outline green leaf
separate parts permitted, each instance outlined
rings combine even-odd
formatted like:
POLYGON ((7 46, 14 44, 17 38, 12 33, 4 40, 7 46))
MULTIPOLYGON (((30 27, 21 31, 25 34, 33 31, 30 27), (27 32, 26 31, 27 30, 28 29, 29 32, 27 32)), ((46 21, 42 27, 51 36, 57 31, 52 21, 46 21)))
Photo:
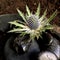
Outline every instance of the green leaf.
POLYGON ((36 35, 37 41, 39 39, 39 35, 40 34, 36 35))
POLYGON ((53 29, 53 26, 51 25, 46 25, 48 26, 43 26, 45 27, 41 30, 44 32, 47 30, 49 30, 53 29))
POLYGON ((26 10, 29 17, 31 14, 29 9, 27 5, 26 6, 26 10))
POLYGON ((24 15, 17 7, 17 10, 19 14, 23 19, 26 23, 26 20, 24 15))
POLYGON ((24 37, 27 33, 25 32, 21 32, 20 36, 24 37))
POLYGON ((46 9, 43 14, 41 18, 39 19, 41 23, 42 20, 43 22, 43 20, 46 16, 47 12, 47 9, 46 9))
POLYGON ((17 23, 24 24, 26 23, 20 20, 13 20, 17 22, 17 23))
POLYGON ((53 20, 53 17, 54 19, 57 14, 57 9, 50 17, 47 21, 48 21, 48 23, 53 20))
POLYGON ((11 22, 7 22, 9 23, 19 27, 23 27, 21 28, 26 27, 22 24, 20 24, 15 21, 11 22))
POLYGON ((35 35, 30 34, 30 39, 33 41, 35 37, 35 35))
POLYGON ((53 29, 53 26, 51 25, 49 25, 44 28, 45 30, 47 29, 50 30, 48 29, 53 29))
POLYGON ((7 32, 20 32, 21 34, 22 31, 26 31, 28 29, 23 29, 18 28, 14 29, 7 32))
POLYGON ((37 10, 35 14, 37 15, 35 16, 39 16, 40 12, 40 4, 39 2, 37 10))
POLYGON ((29 16, 26 14, 25 13, 25 17, 27 20, 29 16))

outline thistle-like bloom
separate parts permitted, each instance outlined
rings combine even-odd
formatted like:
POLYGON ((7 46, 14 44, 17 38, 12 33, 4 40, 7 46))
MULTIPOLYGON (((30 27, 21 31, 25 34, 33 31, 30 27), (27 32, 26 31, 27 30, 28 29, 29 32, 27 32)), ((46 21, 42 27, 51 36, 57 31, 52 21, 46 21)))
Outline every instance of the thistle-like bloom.
POLYGON ((34 40, 35 36, 38 40, 39 37, 41 37, 42 32, 46 32, 44 31, 48 29, 53 29, 52 25, 50 23, 51 20, 56 16, 57 12, 56 10, 54 13, 49 17, 51 18, 48 18, 46 17, 47 9, 45 11, 42 16, 38 16, 40 15, 40 2, 37 9, 37 10, 35 14, 31 13, 31 12, 26 4, 26 9, 27 13, 25 14, 23 14, 18 8, 17 10, 19 14, 22 18, 24 21, 24 22, 19 21, 21 22, 19 23, 16 21, 9 22, 9 23, 14 25, 18 27, 19 28, 13 28, 15 29, 8 31, 11 32, 16 32, 17 34, 17 32, 21 34, 22 36, 28 34, 30 35, 30 40, 34 40))

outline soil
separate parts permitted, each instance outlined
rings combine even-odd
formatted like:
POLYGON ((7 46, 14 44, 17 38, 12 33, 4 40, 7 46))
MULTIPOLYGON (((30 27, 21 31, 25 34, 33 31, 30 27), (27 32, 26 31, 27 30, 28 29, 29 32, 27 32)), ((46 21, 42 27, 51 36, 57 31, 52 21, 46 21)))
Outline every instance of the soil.
MULTIPOLYGON (((0 0, 0 15, 2 15, 2 14, 16 14, 17 13, 16 8, 19 8, 23 12, 26 13, 26 8, 25 8, 26 4, 29 6, 30 9, 33 12, 34 11, 35 12, 39 2, 40 2, 41 5, 41 16, 43 14, 43 11, 45 11, 45 10, 47 8, 48 11, 47 11, 47 17, 49 17, 56 10, 58 11, 58 15, 54 18, 54 20, 52 21, 52 24, 56 24, 57 25, 60 26, 60 0, 0 0)), ((10 34, 6 34, 5 32, 0 31, 0 60, 5 60, 3 56, 4 54, 3 54, 4 45, 5 45, 6 40, 10 37, 10 34)), ((59 28, 60 28, 60 27, 59 28)), ((60 29, 59 29, 60 30, 60 29)), ((58 31, 58 30, 57 30, 58 31)))
POLYGON ((40 2, 41 6, 41 15, 46 8, 47 8, 48 12, 47 13, 47 17, 48 17, 56 10, 58 10, 58 14, 54 20, 53 23, 58 24, 56 25, 60 25, 60 17, 59 19, 60 15, 60 0, 0 0, 0 15, 3 14, 10 14, 17 13, 16 8, 19 8, 21 11, 26 12, 25 8, 26 4, 29 6, 30 10, 35 12, 39 2, 40 2))

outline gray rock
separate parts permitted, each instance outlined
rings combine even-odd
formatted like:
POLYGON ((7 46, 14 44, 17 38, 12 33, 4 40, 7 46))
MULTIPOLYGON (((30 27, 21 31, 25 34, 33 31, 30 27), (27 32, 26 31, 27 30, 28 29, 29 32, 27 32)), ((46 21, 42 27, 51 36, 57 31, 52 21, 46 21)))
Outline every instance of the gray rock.
MULTIPOLYGON (((4 49, 6 60, 29 60, 29 54, 31 54, 31 52, 35 52, 33 51, 37 52, 41 51, 40 50, 37 43, 36 42, 32 42, 32 43, 28 51, 25 53, 21 55, 19 55, 12 50, 9 46, 9 44, 11 41, 12 40, 13 40, 12 36, 10 39, 9 38, 6 44, 4 49)), ((35 58, 35 57, 34 56, 34 58, 35 58)))

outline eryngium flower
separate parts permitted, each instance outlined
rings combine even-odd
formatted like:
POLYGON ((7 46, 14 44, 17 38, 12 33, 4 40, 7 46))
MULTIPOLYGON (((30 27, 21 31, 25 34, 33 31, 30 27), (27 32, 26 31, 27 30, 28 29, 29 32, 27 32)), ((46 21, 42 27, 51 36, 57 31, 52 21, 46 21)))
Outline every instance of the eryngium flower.
POLYGON ((26 4, 26 9, 27 13, 25 14, 23 14, 18 8, 17 10, 20 16, 20 18, 21 16, 24 21, 24 22, 19 21, 21 22, 19 24, 18 21, 14 21, 10 22, 9 23, 14 25, 18 27, 19 28, 13 28, 15 29, 8 31, 11 32, 15 32, 18 33, 16 32, 20 33, 21 36, 23 36, 27 34, 31 35, 30 36, 30 40, 34 40, 35 36, 38 40, 39 36, 40 38, 43 31, 44 32, 48 29, 53 29, 52 25, 50 23, 51 19, 52 21, 55 16, 56 16, 57 12, 56 10, 54 13, 49 17, 51 18, 47 18, 46 15, 47 15, 46 12, 47 14, 47 9, 45 10, 42 16, 38 16, 40 15, 40 2, 37 8, 37 10, 35 14, 31 13, 31 12, 26 4))

